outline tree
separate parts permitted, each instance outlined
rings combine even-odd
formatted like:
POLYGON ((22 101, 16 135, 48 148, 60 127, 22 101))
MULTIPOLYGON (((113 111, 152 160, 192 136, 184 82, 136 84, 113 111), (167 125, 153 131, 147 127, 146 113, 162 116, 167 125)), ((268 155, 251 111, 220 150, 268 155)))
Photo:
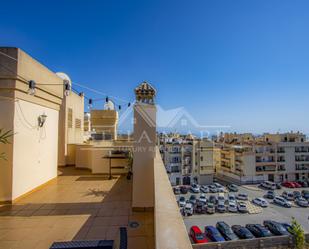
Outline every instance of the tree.
POLYGON ((306 243, 305 239, 305 235, 304 231, 302 227, 294 217, 292 217, 291 229, 290 227, 289 231, 293 234, 295 240, 296 248, 299 249, 304 249, 305 247, 305 243, 306 243))
MULTIPOLYGON (((9 131, 3 131, 3 129, 0 129, 0 144, 8 144, 10 143, 9 138, 13 136, 14 134, 13 135, 12 131, 8 130, 9 131)), ((4 152, 0 153, 0 160, 6 160, 6 156, 4 152)))

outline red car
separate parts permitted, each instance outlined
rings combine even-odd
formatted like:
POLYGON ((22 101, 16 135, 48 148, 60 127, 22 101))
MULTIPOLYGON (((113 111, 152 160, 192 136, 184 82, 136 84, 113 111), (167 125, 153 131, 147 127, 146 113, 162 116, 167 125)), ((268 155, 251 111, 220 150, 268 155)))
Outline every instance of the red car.
POLYGON ((207 243, 208 241, 205 236, 202 232, 198 226, 192 226, 190 229, 190 236, 192 239, 194 243, 198 244, 203 243, 207 243))
POLYGON ((295 188, 301 188, 302 187, 301 184, 300 184, 296 182, 291 182, 294 184, 295 188))
POLYGON ((296 187, 294 183, 292 182, 287 182, 289 181, 282 183, 282 186, 289 188, 295 188, 296 187))

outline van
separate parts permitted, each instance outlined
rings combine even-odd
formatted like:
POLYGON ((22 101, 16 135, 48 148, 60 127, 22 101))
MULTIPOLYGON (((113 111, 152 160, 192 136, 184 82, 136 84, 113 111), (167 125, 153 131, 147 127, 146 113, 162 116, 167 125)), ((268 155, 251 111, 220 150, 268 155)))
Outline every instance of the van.
POLYGON ((274 190, 276 189, 276 184, 274 182, 266 181, 262 183, 262 186, 267 189, 274 190))

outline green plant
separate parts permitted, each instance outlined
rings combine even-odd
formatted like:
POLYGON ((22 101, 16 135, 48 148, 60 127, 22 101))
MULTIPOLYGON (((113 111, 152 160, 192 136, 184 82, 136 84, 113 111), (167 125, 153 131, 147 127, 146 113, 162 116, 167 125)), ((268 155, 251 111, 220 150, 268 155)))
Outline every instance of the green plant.
MULTIPOLYGON (((9 131, 3 131, 3 129, 0 129, 0 144, 8 144, 10 143, 9 138, 13 136, 14 135, 12 131, 8 130, 9 131)), ((0 153, 0 159, 5 160, 6 160, 6 156, 4 152, 2 153, 0 153)))
POLYGON ((291 228, 289 230, 293 235, 295 240, 296 248, 299 249, 304 249, 305 247, 305 235, 304 231, 302 227, 294 217, 292 217, 291 228))

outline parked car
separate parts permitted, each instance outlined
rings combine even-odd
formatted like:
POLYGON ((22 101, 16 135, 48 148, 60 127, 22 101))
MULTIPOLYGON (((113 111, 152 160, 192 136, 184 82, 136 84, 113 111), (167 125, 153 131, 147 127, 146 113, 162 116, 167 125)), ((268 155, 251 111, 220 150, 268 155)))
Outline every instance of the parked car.
POLYGON ((282 187, 280 183, 276 183, 276 189, 282 189, 282 187))
POLYGON ((218 191, 216 186, 214 185, 209 185, 208 188, 209 188, 209 192, 213 193, 217 193, 218 191))
POLYGON ((276 187, 276 183, 270 181, 266 181, 262 183, 259 185, 263 188, 265 188, 270 190, 274 190, 278 187, 276 187))
POLYGON ((218 199, 217 197, 218 202, 225 202, 225 197, 223 193, 219 193, 218 195, 218 199))
POLYGON ((275 191, 271 190, 269 190, 269 192, 268 190, 264 196, 266 198, 270 199, 274 199, 275 195, 276 197, 275 191))
POLYGON ((293 182, 285 181, 287 182, 283 182, 282 185, 283 186, 289 188, 295 188, 295 186, 293 182))
POLYGON ((181 186, 180 189, 181 194, 187 194, 188 192, 188 187, 186 186, 181 186))
POLYGON ((209 189, 206 185, 202 185, 204 186, 201 186, 200 191, 204 193, 209 193, 209 189))
POLYGON ((185 197, 181 196, 178 201, 179 207, 184 207, 186 203, 186 201, 185 197))
POLYGON ((218 202, 217 207, 217 212, 222 213, 226 212, 226 207, 224 202, 218 202))
POLYGON ((220 234, 219 230, 213 226, 206 226, 205 229, 205 233, 206 235, 211 241, 216 242, 221 242, 225 241, 224 237, 220 234))
POLYGON ((247 224, 246 227, 254 236, 258 238, 263 237, 268 237, 272 236, 272 233, 265 227, 259 224, 247 224))
POLYGON ((205 194, 201 194, 198 200, 203 203, 206 204, 207 200, 206 195, 205 194))
POLYGON ((296 198, 295 202, 298 206, 303 207, 308 207, 309 206, 308 202, 305 198, 301 197, 297 197, 299 198, 296 198))
POLYGON ((232 230, 230 226, 226 223, 223 221, 219 221, 221 222, 217 222, 216 227, 222 235, 223 236, 225 240, 238 240, 238 238, 232 230))
POLYGON ((192 203, 188 203, 190 202, 186 203, 183 209, 183 212, 185 216, 189 216, 193 215, 193 207, 192 203))
POLYGON ((200 214, 205 214, 206 212, 206 210, 205 203, 199 202, 199 200, 196 204, 195 209, 195 213, 200 214))
POLYGON ((282 194, 282 197, 289 201, 293 201, 294 199, 294 194, 291 192, 284 191, 282 194))
POLYGON ((218 201, 216 196, 212 195, 210 195, 208 199, 208 202, 211 203, 216 204, 217 202, 218 201))
POLYGON ((268 202, 263 198, 256 198, 252 200, 253 203, 259 206, 264 207, 268 207, 268 202))
POLYGON ((222 187, 223 187, 223 185, 217 182, 214 182, 213 185, 217 187, 217 188, 222 187))
POLYGON ((215 212, 215 205, 214 204, 209 202, 208 204, 207 202, 206 211, 208 214, 214 214, 215 212))
POLYGON ((237 204, 237 208, 240 213, 248 213, 248 211, 246 203, 242 202, 238 202, 237 204))
POLYGON ((190 236, 192 239, 194 243, 199 244, 203 243, 207 243, 208 241, 205 236, 203 232, 202 232, 198 226, 192 226, 190 229, 190 236))
POLYGON ((189 199, 189 202, 194 205, 196 204, 197 200, 195 195, 191 195, 189 199))
POLYGON ((217 189, 217 192, 222 193, 224 192, 224 187, 220 184, 216 182, 213 184, 217 189))
POLYGON ((303 195, 301 196, 307 200, 309 200, 309 190, 302 190, 301 194, 303 195))
POLYGON ((234 184, 230 184, 228 185, 227 186, 228 190, 231 192, 238 192, 238 186, 234 184))
POLYGON ((301 185, 303 187, 308 187, 308 183, 304 180, 300 180, 296 182, 301 185))
POLYGON ((190 192, 196 193, 200 193, 200 187, 196 184, 192 184, 190 190, 192 191, 190 192))
POLYGON ((293 195, 294 199, 298 198, 302 196, 300 191, 293 191, 293 195))
POLYGON ((237 206, 235 202, 229 202, 228 207, 228 211, 231 212, 236 213, 238 211, 237 206))
POLYGON ((173 190, 175 195, 177 195, 181 193, 180 191, 180 187, 174 187, 173 190))
POLYGON ((238 237, 241 239, 252 239, 256 237, 246 228, 246 227, 238 225, 234 225, 231 227, 233 231, 237 236, 238 237))
POLYGON ((274 221, 269 220, 265 220, 263 223, 265 227, 269 229, 271 233, 273 233, 275 235, 289 235, 289 233, 286 229, 281 223, 274 221))
POLYGON ((244 193, 240 193, 235 197, 239 200, 248 200, 248 194, 244 193))
POLYGON ((290 233, 292 234, 291 230, 292 232, 292 226, 290 224, 286 223, 281 223, 284 228, 290 233))
POLYGON ((274 203, 281 206, 288 208, 291 208, 291 202, 287 201, 285 198, 278 196, 277 195, 274 199, 274 203))
POLYGON ((301 184, 300 184, 297 182, 291 182, 294 184, 295 188, 301 188, 302 187, 301 184))
POLYGON ((229 194, 228 197, 228 201, 231 202, 235 202, 236 204, 236 196, 233 194, 229 194))

